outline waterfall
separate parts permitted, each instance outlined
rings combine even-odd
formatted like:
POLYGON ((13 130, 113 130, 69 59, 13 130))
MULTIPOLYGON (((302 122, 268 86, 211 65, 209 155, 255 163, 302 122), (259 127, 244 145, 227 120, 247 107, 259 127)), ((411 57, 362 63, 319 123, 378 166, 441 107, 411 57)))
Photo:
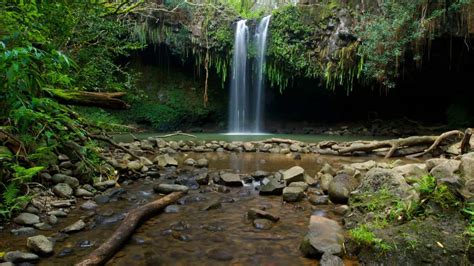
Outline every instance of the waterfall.
POLYGON ((237 22, 235 34, 230 91, 229 118, 229 133, 260 133, 263 129, 264 101, 264 73, 266 46, 270 16, 266 16, 258 23, 253 40, 256 48, 256 57, 253 63, 253 74, 249 75, 248 49, 249 39, 249 29, 246 24, 247 20, 241 20, 237 22))
POLYGON ((268 28, 270 19, 270 15, 263 18, 258 25, 256 34, 255 35, 255 40, 257 52, 256 63, 256 75, 255 79, 254 92, 255 96, 254 100, 255 112, 255 121, 254 132, 261 132, 263 128, 263 119, 265 98, 264 89, 265 89, 264 78, 264 68, 265 64, 268 28))
POLYGON ((249 112, 248 108, 249 96, 249 88, 247 78, 247 50, 249 30, 246 24, 246 20, 241 20, 237 22, 234 44, 234 47, 231 84, 230 94, 229 117, 229 131, 237 133, 240 132, 245 132, 248 128, 249 118, 248 120, 249 112))

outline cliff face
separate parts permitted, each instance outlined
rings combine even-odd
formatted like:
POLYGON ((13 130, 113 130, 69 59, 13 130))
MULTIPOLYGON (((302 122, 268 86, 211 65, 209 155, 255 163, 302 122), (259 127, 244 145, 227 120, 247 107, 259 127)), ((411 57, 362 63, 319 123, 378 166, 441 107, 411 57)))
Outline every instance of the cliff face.
POLYGON ((272 10, 265 9, 255 10, 249 9, 244 12, 228 4, 191 3, 183 2, 167 7, 160 4, 155 1, 146 3, 150 7, 147 12, 136 17, 137 25, 134 32, 145 42, 167 46, 176 55, 184 59, 192 58, 198 67, 207 65, 215 70, 225 82, 231 63, 234 25, 236 21, 246 16, 251 29, 264 14, 272 13, 267 55, 266 75, 274 87, 285 88, 293 78, 309 78, 322 80, 325 86, 333 89, 341 85, 350 91, 355 84, 378 84, 386 88, 394 88, 402 66, 406 69, 422 66, 423 59, 428 56, 432 40, 446 37, 471 39, 474 35, 474 5, 468 0, 448 0, 433 4, 423 0, 392 0, 378 1, 356 0, 302 0, 296 5, 285 5, 272 10))

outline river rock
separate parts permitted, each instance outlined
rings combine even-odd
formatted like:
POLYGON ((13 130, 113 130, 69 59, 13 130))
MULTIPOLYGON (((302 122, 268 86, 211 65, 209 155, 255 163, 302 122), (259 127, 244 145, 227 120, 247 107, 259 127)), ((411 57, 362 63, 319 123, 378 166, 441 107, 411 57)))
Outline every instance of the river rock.
POLYGON ((308 186, 313 186, 317 185, 318 181, 310 176, 309 175, 305 175, 304 177, 304 181, 307 185, 308 183, 308 186))
POLYGON ((51 225, 47 223, 42 222, 40 223, 34 224, 34 227, 39 230, 44 231, 48 231, 52 230, 52 226, 51 225))
POLYGON ((45 236, 41 235, 31 237, 27 238, 27 247, 32 251, 38 254, 45 256, 51 255, 53 253, 54 243, 45 236))
POLYGON ((420 178, 429 174, 427 170, 426 169, 426 165, 424 164, 405 164, 407 165, 398 166, 393 168, 393 170, 398 172, 405 178, 408 183, 414 183, 420 179, 420 178))
POLYGON ((324 253, 320 261, 320 266, 344 266, 344 262, 343 261, 340 257, 336 256, 326 253, 324 253))
POLYGON ((351 167, 357 170, 362 171, 367 171, 375 167, 376 166, 376 162, 372 160, 369 161, 361 163, 356 163, 350 164, 351 167))
POLYGON ((153 164, 153 162, 149 159, 145 157, 140 157, 139 159, 141 164, 144 166, 152 166, 153 164))
POLYGON ((384 188, 388 189, 390 193, 397 196, 401 199, 405 199, 418 200, 419 196, 412 186, 408 185, 403 177, 399 172, 389 169, 373 168, 368 172, 362 180, 361 184, 358 186, 357 191, 363 193, 369 192, 371 193, 376 192, 384 188))
POLYGON ((428 171, 430 171, 435 167, 443 163, 448 161, 448 159, 442 158, 435 158, 425 161, 426 169, 428 171))
POLYGON ((460 171, 465 180, 470 180, 474 179, 474 152, 473 152, 466 154, 461 157, 460 171))
POLYGON ((13 219, 14 222, 21 225, 32 225, 40 222, 39 216, 29 213, 20 213, 18 216, 13 219))
POLYGON ((39 214, 40 211, 35 207, 30 205, 25 209, 25 212, 35 214, 39 214))
POLYGON ((451 177, 457 175, 460 167, 461 161, 457 160, 448 160, 444 162, 443 162, 431 169, 430 174, 437 179, 441 179, 451 177))
POLYGON ((332 166, 327 163, 325 163, 322 168, 319 172, 323 174, 331 174, 329 175, 334 176, 336 175, 336 171, 332 166))
POLYGON ((95 202, 91 200, 89 200, 85 202, 80 206, 81 209, 86 210, 93 210, 97 208, 98 206, 99 205, 95 202))
POLYGON ((172 184, 155 184, 153 188, 156 193, 167 194, 169 194, 173 192, 177 192, 182 191, 186 192, 188 191, 188 187, 182 185, 172 184))
POLYGON ((50 215, 49 214, 48 219, 49 224, 54 225, 58 222, 58 218, 54 215, 50 215))
POLYGON ((94 195, 93 193, 85 189, 81 188, 77 188, 75 191, 75 196, 78 197, 93 197, 94 195))
POLYGON ((328 191, 329 199, 334 203, 347 203, 348 199, 349 199, 350 193, 356 189, 358 185, 358 180, 353 177, 349 175, 345 174, 339 174, 333 178, 329 185, 328 191))
POLYGON ((193 159, 191 158, 189 158, 185 160, 184 163, 185 165, 192 166, 196 165, 197 162, 193 159))
POLYGON ((108 188, 114 187, 116 185, 116 181, 114 180, 108 180, 104 181, 95 183, 94 184, 93 186, 99 190, 104 190, 108 188))
POLYGON ((136 160, 137 161, 131 161, 127 163, 127 168, 134 171, 139 171, 143 166, 143 165, 140 161, 136 160))
POLYGON ((164 210, 165 213, 178 213, 180 209, 181 208, 177 205, 168 205, 164 210))
POLYGON ((333 176, 331 174, 325 173, 320 178, 320 187, 323 191, 323 192, 327 193, 329 188, 329 185, 333 179, 333 176))
POLYGON ((256 229, 263 230, 268 230, 272 228, 273 227, 273 223, 269 220, 265 219, 255 219, 254 221, 253 219, 253 224, 256 229))
POLYGON ((287 202, 296 202, 301 200, 304 196, 304 190, 300 187, 285 187, 283 191, 283 200, 287 202))
POLYGON ((304 182, 304 170, 302 167, 298 166, 295 166, 283 172, 283 179, 286 183, 287 185, 293 182, 300 182, 298 181, 304 182))
POLYGON ((84 221, 82 220, 78 220, 78 221, 68 226, 62 230, 62 231, 66 233, 70 233, 80 231, 85 228, 86 225, 84 221))
POLYGON ((294 182, 290 184, 289 183, 289 187, 299 187, 303 189, 303 191, 306 191, 308 188, 309 187, 307 183, 303 182, 294 182))
POLYGON ((52 179, 54 183, 58 184, 61 183, 65 183, 72 187, 73 188, 78 187, 80 183, 78 179, 74 177, 67 175, 58 173, 58 174, 53 175, 52 179))
POLYGON ((207 159, 203 158, 199 159, 198 159, 196 163, 196 166, 201 168, 206 167, 210 166, 209 165, 209 161, 207 159))
POLYGON ((247 213, 247 217, 252 220, 257 219, 266 219, 276 222, 280 219, 280 217, 276 215, 266 211, 256 208, 251 208, 247 213))
POLYGON ((156 157, 155 156, 154 162, 157 162, 160 167, 173 166, 178 166, 178 162, 172 157, 167 154, 163 154, 165 155, 160 155, 156 157))
POLYGON ((38 260, 39 258, 39 256, 33 253, 24 252, 18 251, 10 251, 5 254, 4 259, 5 261, 15 263, 15 264, 23 262, 33 262, 38 260))
POLYGON ((13 235, 17 236, 22 235, 32 235, 36 233, 36 230, 34 228, 30 227, 22 227, 17 229, 13 229, 10 231, 13 235))
POLYGON ((66 183, 60 183, 56 185, 55 185, 52 190, 57 196, 64 198, 68 198, 72 196, 73 192, 73 191, 70 185, 66 183))
POLYGON ((239 175, 238 174, 230 173, 222 173, 220 176, 221 181, 227 186, 243 186, 242 180, 241 180, 239 175))
POLYGON ((328 196, 322 196, 314 195, 310 195, 308 199, 311 204, 316 205, 327 205, 329 202, 329 200, 328 196))
POLYGON ((267 183, 260 187, 259 195, 282 195, 283 191, 283 190, 286 186, 284 181, 281 181, 275 178, 269 178, 263 180, 268 180, 267 183))
POLYGON ((313 215, 310 219, 309 230, 301 243, 300 248, 304 255, 308 257, 320 257, 326 253, 332 255, 337 255, 342 253, 342 247, 344 240, 343 231, 340 225, 336 222, 327 218, 321 216, 317 216, 313 215))

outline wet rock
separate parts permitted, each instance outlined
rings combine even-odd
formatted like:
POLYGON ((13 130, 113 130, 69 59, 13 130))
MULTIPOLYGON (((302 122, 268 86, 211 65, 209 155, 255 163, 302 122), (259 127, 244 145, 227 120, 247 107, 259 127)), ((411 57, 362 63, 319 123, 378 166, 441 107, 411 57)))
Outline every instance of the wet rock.
POLYGON ((435 158, 433 159, 432 159, 425 161, 426 169, 428 171, 430 171, 435 167, 439 165, 448 161, 448 159, 440 158, 435 158))
POLYGON ((143 165, 140 161, 136 160, 137 161, 131 161, 127 163, 127 168, 134 171, 139 171, 143 166, 143 165))
POLYGON ((437 179, 440 179, 450 177, 457 175, 458 172, 460 167, 461 161, 457 160, 448 160, 444 162, 443 162, 431 169, 430 174, 437 179))
POLYGON ((233 259, 234 258, 231 251, 217 248, 209 251, 206 254, 208 258, 219 261, 229 261, 233 259))
POLYGON ((191 158, 189 158, 185 160, 184 163, 185 165, 192 166, 196 165, 197 162, 193 159, 191 158))
POLYGON ((237 174, 231 173, 222 173, 220 176, 221 181, 227 186, 243 186, 242 181, 240 178, 241 177, 237 174))
POLYGON ((39 230, 44 231, 48 231, 52 230, 52 226, 50 224, 44 223, 43 222, 41 223, 34 224, 34 227, 39 230))
POLYGON ((74 202, 75 204, 75 200, 58 200, 51 202, 51 204, 52 207, 60 208, 64 208, 71 207, 74 202))
POLYGON ((283 191, 283 190, 286 186, 284 181, 281 181, 275 178, 269 178, 267 182, 262 186, 260 188, 259 194, 262 195, 282 195, 283 191))
POLYGON ((39 214, 40 211, 35 207, 33 206, 28 206, 25 210, 25 212, 35 214, 39 214))
POLYGON ((69 185, 70 187, 74 188, 78 187, 80 183, 78 179, 74 177, 68 175, 62 174, 54 174, 52 178, 53 182, 57 184, 61 183, 65 183, 69 185))
POLYGON ((39 258, 39 256, 33 253, 24 252, 20 251, 10 251, 5 254, 4 259, 5 261, 15 263, 15 264, 23 262, 33 262, 38 260, 39 258))
POLYGON ((29 213, 22 213, 13 219, 13 220, 16 224, 25 225, 32 225, 40 222, 39 216, 29 213))
POLYGON ((306 191, 308 188, 309 187, 307 183, 303 182, 294 182, 290 184, 289 183, 289 187, 300 187, 300 188, 304 190, 302 191, 306 191))
POLYGON ((320 173, 324 174, 328 174, 332 176, 335 176, 336 174, 336 172, 334 168, 330 165, 326 163, 325 163, 320 171, 320 173))
POLYGON ((263 171, 259 170, 255 172, 252 174, 252 178, 253 177, 256 179, 262 179, 268 176, 269 174, 270 173, 263 171))
POLYGON ((170 184, 157 184, 153 186, 154 191, 157 193, 165 194, 169 194, 173 192, 177 192, 182 191, 186 192, 188 191, 188 187, 182 185, 170 184))
POLYGON ((175 182, 177 184, 185 186, 192 190, 195 190, 200 188, 199 183, 195 180, 191 178, 187 177, 178 177, 175 182))
POLYGON ((359 184, 357 180, 353 177, 349 175, 345 174, 339 174, 333 178, 329 185, 328 191, 329 199, 334 203, 347 203, 351 192, 355 190, 359 184))
POLYGON ((48 173, 46 172, 41 173, 40 175, 43 180, 50 181, 52 180, 52 176, 48 173))
POLYGON ((320 261, 320 265, 323 266, 344 266, 344 262, 343 261, 340 257, 336 256, 326 253, 324 253, 320 261))
POLYGON ((73 191, 70 185, 66 183, 60 183, 56 185, 55 185, 52 190, 57 196, 64 198, 68 198, 72 196, 73 192, 73 191))
POLYGON ((153 164, 153 162, 147 158, 145 157, 140 157, 139 160, 141 164, 141 165, 146 166, 152 166, 153 164))
POLYGON ((298 181, 304 182, 304 170, 302 167, 298 166, 295 166, 283 172, 283 179, 286 183, 287 185, 293 182, 300 182, 298 181))
POLYGON ((307 186, 313 186, 317 185, 318 181, 310 176, 309 175, 305 175, 304 180, 305 183, 309 185, 307 186))
POLYGON ((311 204, 316 205, 327 205, 329 203, 329 199, 328 196, 324 196, 311 195, 308 199, 311 204))
POLYGON ((257 219, 266 219, 276 222, 280 219, 280 217, 276 215, 266 211, 256 208, 251 208, 247 213, 247 217, 252 220, 257 219))
POLYGON ((96 224, 101 225, 108 225, 117 223, 125 218, 125 215, 121 213, 115 213, 117 214, 107 215, 97 215, 95 218, 95 220, 96 224))
POLYGON ((300 187, 285 187, 283 191, 283 200, 287 202, 296 202, 301 200, 304 196, 304 190, 300 187))
POLYGON ((209 182, 209 177, 207 172, 203 172, 205 173, 200 173, 196 176, 195 177, 195 181, 200 185, 207 185, 209 182))
POLYGON ((328 192, 329 186, 329 185, 333 179, 333 176, 329 174, 325 173, 327 174, 323 174, 320 178, 320 186, 322 190, 326 193, 328 192))
POLYGON ((196 166, 201 168, 206 167, 210 166, 209 165, 209 161, 206 159, 204 158, 200 158, 202 159, 197 160, 196 166))
POLYGON ((81 209, 86 210, 93 210, 97 208, 98 206, 98 204, 96 202, 89 200, 85 202, 80 206, 81 209))
POLYGON ((98 204, 105 204, 109 202, 110 201, 110 197, 107 195, 98 195, 94 197, 94 201, 98 204))
POLYGON ((54 215, 50 215, 49 214, 48 219, 49 224, 54 225, 58 222, 58 218, 54 215))
POLYGON ((178 162, 172 157, 167 154, 163 154, 165 155, 160 155, 154 158, 156 159, 152 160, 157 163, 160 167, 173 166, 178 166, 178 162))
POLYGON ((291 150, 289 151, 296 152, 301 152, 302 149, 299 144, 295 143, 295 144, 290 145, 289 149, 291 150))
POLYGON ((78 241, 80 242, 76 245, 80 248, 89 248, 95 245, 95 242, 88 240, 81 240, 83 241, 78 241))
POLYGON ((70 169, 74 166, 73 165, 70 161, 63 161, 65 162, 61 162, 59 165, 60 168, 66 169, 70 169))
POLYGON ((472 152, 467 154, 466 154, 461 157, 460 171, 465 180, 469 180, 474 179, 474 153, 472 152))
POLYGON ((65 257, 73 254, 74 252, 75 251, 71 248, 65 248, 63 249, 59 252, 57 256, 60 257, 65 257))
POLYGON ((77 188, 75 191, 75 196, 78 197, 93 197, 94 195, 93 193, 85 189, 81 188, 77 188))
POLYGON ((427 170, 426 169, 426 165, 424 164, 405 164, 407 165, 398 166, 393 168, 393 170, 398 172, 404 177, 407 182, 407 183, 411 184, 417 182, 420 178, 429 174, 427 170))
POLYGON ((78 220, 78 221, 68 226, 62 230, 62 231, 66 233, 70 233, 80 231, 85 228, 86 225, 84 221, 82 220, 78 220))
POLYGON ((383 188, 386 188, 392 194, 397 196, 401 199, 406 200, 404 199, 418 200, 419 196, 412 186, 408 185, 403 177, 399 172, 389 169, 373 168, 366 174, 361 183, 357 189, 357 192, 365 193, 366 192, 376 192, 383 188))
POLYGON ((108 188, 114 187, 116 185, 116 181, 114 180, 108 180, 104 181, 95 183, 94 184, 93 186, 97 189, 102 191, 108 188))
POLYGON ((12 229, 10 232, 14 235, 19 236, 28 235, 32 235, 36 233, 36 230, 34 228, 30 227, 23 227, 16 229, 12 229))
POLYGON ((68 213, 64 211, 60 210, 53 210, 55 211, 51 211, 46 214, 51 215, 53 215, 57 217, 67 217, 68 213))
POLYGON ((200 195, 187 195, 189 196, 182 197, 182 198, 178 200, 178 204, 182 205, 186 205, 187 204, 199 202, 206 201, 208 200, 208 198, 200 195))
POLYGON ((59 154, 58 156, 58 160, 61 161, 66 161, 70 160, 68 156, 64 154, 59 154))
POLYGON ((178 205, 168 205, 164 210, 165 213, 178 213, 180 209, 178 205))
POLYGON ((337 255, 342 253, 342 247, 344 239, 343 235, 343 231, 340 225, 336 222, 327 218, 321 216, 317 216, 313 215, 310 219, 309 230, 301 243, 300 248, 304 255, 308 257, 320 257, 326 253, 330 255, 337 255))
POLYGON ((253 224, 256 229, 263 230, 268 230, 272 228, 273 227, 273 223, 269 220, 265 219, 255 219, 254 221, 253 219, 253 224))
POLYGON ((350 164, 351 167, 357 170, 362 171, 367 171, 375 167, 376 167, 376 162, 372 160, 369 161, 361 163, 356 163, 350 164))
POLYGON ((205 211, 207 211, 221 208, 222 206, 222 205, 221 201, 217 201, 213 202, 207 206, 202 209, 205 211))
POLYGON ((52 254, 54 250, 54 243, 45 236, 41 235, 31 237, 27 238, 27 247, 32 251, 43 256, 47 256, 52 254))
POLYGON ((339 215, 344 215, 350 211, 350 207, 346 205, 341 205, 339 206, 338 206, 334 208, 334 212, 339 215))

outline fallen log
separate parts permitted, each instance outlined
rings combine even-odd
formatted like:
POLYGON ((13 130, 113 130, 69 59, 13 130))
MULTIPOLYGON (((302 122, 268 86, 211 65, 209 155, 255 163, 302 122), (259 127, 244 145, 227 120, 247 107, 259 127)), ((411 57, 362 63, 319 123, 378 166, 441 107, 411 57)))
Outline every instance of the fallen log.
POLYGON ((72 105, 88 106, 108 108, 109 109, 128 109, 130 106, 124 101, 118 98, 125 96, 125 92, 115 92, 111 93, 105 92, 95 92, 79 91, 65 90, 55 89, 53 90, 48 90, 54 98, 63 104, 72 105))
POLYGON ((181 131, 176 131, 178 132, 171 133, 169 134, 156 136, 156 138, 166 138, 174 136, 176 136, 180 135, 194 138, 198 138, 196 136, 191 134, 185 133, 184 133, 181 131))
POLYGON ((275 138, 272 138, 264 140, 263 139, 262 143, 266 143, 270 144, 274 143, 281 144, 279 143, 290 144, 301 143, 301 142, 294 140, 289 139, 275 138))
POLYGON ((97 265, 104 265, 109 259, 115 255, 126 242, 133 233, 140 223, 168 205, 175 202, 184 195, 187 193, 185 192, 174 192, 164 197, 156 200, 136 209, 135 209, 128 213, 126 217, 112 235, 98 248, 91 253, 83 260, 75 264, 76 266, 97 265))

